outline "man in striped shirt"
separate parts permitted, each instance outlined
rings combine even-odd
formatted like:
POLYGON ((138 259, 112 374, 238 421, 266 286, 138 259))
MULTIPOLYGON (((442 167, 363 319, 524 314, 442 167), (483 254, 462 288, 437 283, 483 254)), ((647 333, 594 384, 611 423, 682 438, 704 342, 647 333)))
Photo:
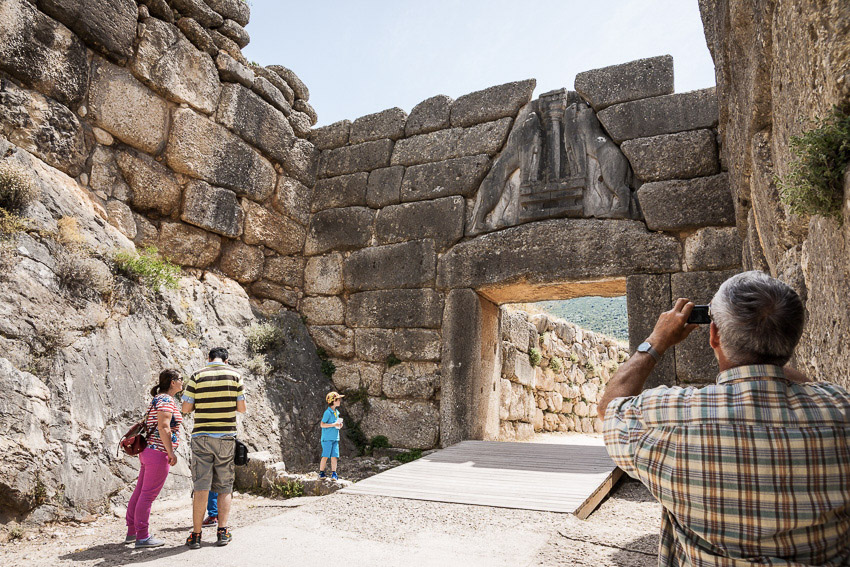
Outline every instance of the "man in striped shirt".
POLYGON ((610 380, 598 405, 608 452, 619 467, 645 484, 663 506, 658 565, 741 566, 748 565, 850 565, 850 393, 829 382, 811 382, 800 373, 786 366, 801 336, 804 322, 804 308, 798 295, 787 285, 760 272, 744 272, 724 282, 710 303, 710 342, 721 369, 715 384, 700 388, 660 387, 641 392, 646 378, 667 349, 685 339, 696 326, 686 323, 694 305, 681 297, 672 310, 662 314, 649 338, 610 380))
POLYGON ((217 546, 227 545, 232 539, 228 526, 232 489, 234 478, 234 454, 236 431, 236 412, 246 412, 246 404, 241 376, 227 364, 228 354, 226 349, 219 347, 210 350, 208 365, 193 374, 185 386, 182 401, 182 413, 195 413, 192 435, 192 472, 194 488, 193 505, 193 530, 186 542, 191 549, 200 548, 202 524, 210 489, 218 494, 218 515, 217 546))

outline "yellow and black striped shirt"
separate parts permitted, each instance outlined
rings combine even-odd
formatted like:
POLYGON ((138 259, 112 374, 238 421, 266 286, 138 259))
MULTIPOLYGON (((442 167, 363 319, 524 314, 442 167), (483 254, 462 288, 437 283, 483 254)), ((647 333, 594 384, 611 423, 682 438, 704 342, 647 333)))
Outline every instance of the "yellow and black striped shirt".
POLYGON ((210 363, 202 369, 194 373, 184 388, 183 401, 193 403, 195 414, 192 436, 204 435, 219 436, 232 435, 236 433, 236 402, 244 399, 244 390, 241 377, 237 371, 224 363, 210 363))

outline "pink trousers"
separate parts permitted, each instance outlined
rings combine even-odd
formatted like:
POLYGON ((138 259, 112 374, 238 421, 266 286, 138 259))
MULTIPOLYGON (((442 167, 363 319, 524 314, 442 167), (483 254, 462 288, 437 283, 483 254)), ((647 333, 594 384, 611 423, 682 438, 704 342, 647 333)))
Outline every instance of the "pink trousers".
POLYGON ((136 535, 137 540, 149 538, 149 520, 152 504, 162 489, 170 469, 166 453, 148 447, 139 455, 140 461, 140 468, 137 484, 129 502, 126 515, 127 533, 136 535))

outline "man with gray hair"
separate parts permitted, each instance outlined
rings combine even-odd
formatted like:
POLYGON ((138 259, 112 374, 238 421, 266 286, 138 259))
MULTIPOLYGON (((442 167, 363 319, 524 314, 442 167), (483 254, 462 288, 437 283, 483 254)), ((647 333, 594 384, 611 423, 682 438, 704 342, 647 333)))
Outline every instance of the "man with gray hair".
POLYGON ((798 295, 789 286, 760 272, 751 271, 734 276, 723 283, 710 303, 710 343, 721 369, 715 384, 703 387, 659 387, 641 392, 646 379, 666 350, 685 339, 697 326, 687 322, 695 304, 681 297, 670 311, 661 314, 651 334, 608 383, 598 406, 607 449, 617 466, 646 485, 663 506, 658 565, 850 565, 850 393, 829 382, 813 382, 787 365, 802 334, 806 311, 798 295))

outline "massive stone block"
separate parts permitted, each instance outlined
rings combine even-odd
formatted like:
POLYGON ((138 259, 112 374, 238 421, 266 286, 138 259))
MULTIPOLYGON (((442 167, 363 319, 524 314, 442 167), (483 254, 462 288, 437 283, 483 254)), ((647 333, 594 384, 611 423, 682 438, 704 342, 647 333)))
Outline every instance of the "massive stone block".
POLYGON ((248 25, 250 14, 250 6, 241 0, 203 0, 207 5, 218 13, 224 18, 230 19, 242 26, 248 25))
POLYGON ((375 231, 378 242, 386 244, 421 239, 433 239, 440 250, 459 240, 463 235, 463 226, 465 210, 465 202, 462 197, 457 196, 427 201, 388 206, 378 211, 375 224, 375 231))
POLYGON ((307 256, 318 254, 331 250, 348 250, 360 248, 368 245, 371 238, 371 227, 375 212, 367 208, 361 207, 350 207, 338 209, 329 209, 315 214, 311 220, 304 252, 307 256))
POLYGON ((294 309, 298 306, 299 293, 295 290, 276 284, 266 280, 261 280, 252 284, 250 288, 251 295, 261 298, 271 299, 294 309))
POLYGON ((175 22, 177 26, 192 43, 198 49, 216 59, 216 64, 219 70, 220 77, 222 75, 222 66, 224 66, 225 74, 230 70, 236 70, 236 68, 228 64, 231 62, 241 67, 242 65, 226 54, 221 52, 227 59, 221 58, 217 58, 219 51, 207 30, 202 25, 192 18, 186 17, 182 17, 175 22))
POLYGON ((308 140, 296 139, 291 148, 289 148, 286 159, 282 164, 287 174, 309 187, 313 187, 315 185, 319 160, 319 152, 308 140))
POLYGON ((720 270, 732 268, 740 268, 742 261, 742 242, 736 227, 719 228, 715 227, 709 227, 697 231, 685 240, 684 253, 685 265, 688 271, 713 270, 720 270))
POLYGON ((287 83, 276 73, 258 65, 251 64, 251 70, 257 75, 265 79, 283 95, 283 98, 290 110, 283 112, 286 114, 292 110, 292 105, 295 101, 295 97, 294 93, 287 83))
POLYGON ((674 92, 674 77, 673 58, 670 54, 656 57, 641 59, 626 63, 578 73, 575 79, 575 90, 598 112, 612 105, 652 97, 671 94, 674 92))
POLYGON ((296 97, 308 101, 309 99, 309 91, 307 87, 296 74, 292 70, 280 65, 269 65, 268 69, 278 74, 292 89, 296 97))
POLYGON ((216 120, 265 153, 280 164, 285 160, 294 138, 294 134, 290 125, 283 113, 264 101, 250 90, 238 84, 231 83, 223 85, 216 115, 216 120))
POLYGON ((39 9, 67 26, 77 34, 81 39, 101 52, 119 62, 123 62, 132 56, 132 48, 135 37, 138 14, 136 3, 129 0, 95 0, 83 2, 76 0, 38 0, 37 4, 39 9))
POLYGON ((148 153, 159 153, 166 141, 170 119, 168 104, 135 78, 128 70, 96 57, 92 65, 92 78, 89 93, 89 116, 94 123, 127 144, 148 153))
POLYGON ((392 339, 393 331, 390 329, 367 329, 355 329, 355 354, 359 359, 386 363, 386 361, 392 352, 392 339))
POLYGON ((242 199, 242 207, 245 212, 244 241, 248 244, 262 244, 283 255, 300 253, 303 247, 305 238, 305 228, 294 221, 270 210, 247 199, 242 199))
POLYGON ((414 165, 479 154, 495 155, 505 143, 512 121, 510 117, 466 128, 453 128, 416 136, 397 141, 392 153, 391 165, 414 165))
POLYGON ((440 381, 439 365, 428 362, 406 362, 387 369, 383 372, 382 389, 383 393, 389 398, 403 398, 425 400, 432 398, 440 381))
POLYGON ((351 121, 347 120, 342 120, 326 126, 312 130, 309 139, 315 146, 318 150, 324 150, 333 149, 347 145, 349 141, 351 125, 351 121))
POLYGON ((497 293, 500 287, 515 285, 521 288, 565 282, 621 277, 637 273, 662 273, 678 271, 681 267, 680 246, 677 240, 669 236, 647 231, 642 222, 624 220, 560 219, 523 225, 483 236, 456 245, 439 260, 437 287, 447 289, 463 287, 481 288, 482 293, 497 293))
POLYGON ((383 139, 350 146, 342 147, 322 152, 319 164, 319 177, 330 177, 364 171, 369 171, 390 165, 390 158, 393 147, 393 140, 383 139))
POLYGON ((186 222, 230 238, 237 238, 242 232, 243 211, 234 192, 226 189, 212 186, 202 181, 193 180, 186 187, 181 218, 186 222))
POLYGON ((722 173, 716 176, 686 180, 673 180, 644 184, 636 194, 648 226, 652 230, 664 230, 675 231, 706 226, 729 226, 735 224, 735 212, 729 185, 728 173, 722 173))
POLYGON ((310 190, 297 180, 281 175, 278 180, 277 186, 272 200, 272 204, 275 209, 304 225, 308 225, 310 214, 310 190))
POLYGON ((160 232, 158 242, 158 249, 165 256, 174 262, 181 265, 199 268, 204 268, 212 264, 218 258, 221 248, 221 237, 204 230, 181 223, 175 222, 163 222, 160 227, 160 232))
POLYGON ((173 7, 183 14, 193 18, 205 27, 212 28, 219 28, 223 23, 223 19, 221 15, 211 9, 205 4, 203 0, 170 0, 173 7))
POLYGON ((338 297, 307 297, 301 300, 299 312, 306 317, 309 324, 322 325, 339 325, 344 323, 345 319, 345 306, 342 300, 338 297))
POLYGON ((244 28, 232 20, 226 19, 218 29, 221 33, 233 40, 239 47, 244 49, 250 41, 250 36, 244 28))
POLYGON ((450 113, 451 126, 456 127, 465 127, 496 120, 506 117, 514 117, 522 106, 529 103, 537 80, 531 79, 492 87, 462 96, 452 103, 450 113))
POLYGON ((254 72, 246 66, 236 60, 226 53, 221 50, 216 57, 216 65, 219 71, 219 75, 222 81, 238 83, 248 88, 251 88, 255 80, 254 72))
POLYGON ((408 167, 405 171, 404 178, 401 185, 401 200, 404 202, 433 199, 452 195, 473 196, 490 167, 490 158, 486 155, 476 155, 427 164, 408 167))
MULTIPOLYGON (((255 77, 250 89, 280 111, 286 117, 288 122, 295 133, 303 137, 303 131, 298 131, 303 128, 302 124, 293 121, 293 111, 282 92, 270 81, 263 76, 255 76, 255 77)), ((275 76, 271 72, 268 76, 275 76)))
POLYGON ((450 112, 453 99, 445 95, 436 95, 425 100, 416 105, 412 110, 405 125, 405 135, 409 137, 418 134, 423 134, 450 127, 450 112))
POLYGON ((382 434, 387 436, 392 446, 414 449, 425 449, 435 447, 439 439, 440 417, 437 405, 432 402, 422 402, 403 400, 374 399, 370 401, 371 408, 361 423, 361 427, 367 437, 382 434))
POLYGON ((333 295, 340 294, 343 290, 342 261, 343 263, 342 255, 338 253, 333 253, 323 256, 316 256, 308 259, 304 272, 304 291, 308 294, 316 294, 333 295))
POLYGON ((443 303, 441 295, 432 289, 400 289, 398 290, 366 291, 352 294, 349 298, 346 315, 346 324, 352 327, 391 328, 439 328, 442 319, 443 303))
POLYGON ((225 128, 188 109, 179 109, 174 112, 173 124, 166 151, 167 164, 175 171, 203 179, 211 184, 231 189, 239 195, 244 195, 259 201, 266 199, 274 189, 277 178, 273 165, 255 150, 225 128))
POLYGON ((643 99, 612 106, 598 113, 598 118, 612 138, 618 143, 634 138, 647 137, 717 126, 718 120, 718 106, 715 87, 706 89, 643 99))
POLYGON ((436 361, 440 360, 441 350, 441 339, 440 334, 436 331, 424 329, 406 329, 402 328, 394 331, 392 343, 392 351, 400 360, 432 361, 436 361))
POLYGON ((208 114, 215 111, 221 89, 215 64, 209 55, 200 51, 186 39, 176 26, 161 21, 155 18, 147 18, 142 23, 142 29, 136 55, 131 64, 133 72, 144 82, 156 90, 178 102, 184 102, 208 114))
MULTIPOLYGON (((325 350, 328 355, 335 357, 350 357, 354 355, 354 331, 342 325, 322 326, 314 325, 310 325, 309 329, 317 348, 321 348, 325 350)), ((337 385, 338 374, 344 374, 344 369, 337 365, 337 371, 334 375, 334 384, 337 385)), ((359 385, 359 379, 355 384, 351 385, 351 389, 356 389, 359 385)))
POLYGON ((293 105, 293 110, 300 112, 308 116, 310 121, 311 126, 315 125, 318 121, 318 117, 317 113, 313 107, 307 102, 302 99, 297 99, 293 105))
POLYGON ((179 210, 181 202, 182 192, 181 188, 171 171, 148 156, 124 150, 119 152, 116 160, 121 173, 132 190, 132 204, 138 211, 155 211, 164 216, 170 216, 179 210))
POLYGON ((0 3, 0 68, 27 85, 71 108, 76 108, 84 98, 88 82, 88 64, 85 46, 71 31, 38 11, 31 3, 24 0, 8 0, 0 3))
POLYGON ((103 146, 97 146, 91 157, 91 172, 89 186, 96 192, 100 192, 123 202, 127 202, 131 199, 132 191, 120 172, 116 159, 116 152, 103 146))
POLYGON ((392 204, 396 204, 400 202, 400 190, 405 168, 402 166, 393 166, 391 167, 377 169, 370 172, 367 185, 366 202, 370 207, 379 208, 392 204))
POLYGON ((358 144, 364 142, 382 139, 388 139, 395 140, 405 136, 405 123, 408 115, 400 108, 396 107, 358 118, 351 125, 349 144, 358 144))
POLYGON ((305 259, 295 256, 272 256, 266 258, 263 273, 263 277, 268 280, 273 282, 292 287, 301 287, 303 282, 303 277, 305 265, 305 259))
POLYGON ((315 212, 330 208, 335 208, 366 205, 367 182, 369 175, 366 171, 352 174, 318 180, 313 191, 311 210, 315 212))
POLYGON ((630 140, 623 143, 621 149, 629 160, 636 176, 644 181, 657 181, 673 179, 686 179, 720 173, 720 167, 714 133, 710 130, 691 131, 630 140))
POLYGON ((398 244, 371 247, 353 252, 345 261, 343 269, 345 287, 350 291, 355 291, 402 288, 418 288, 433 285, 436 274, 436 255, 433 240, 420 240, 398 244))
MULTIPOLYGON (((642 343, 651 333, 661 313, 669 310, 672 306, 670 283, 670 274, 640 274, 627 277, 627 300, 629 339, 629 351, 634 353, 638 345, 642 343)), ((676 384, 675 347, 665 353, 663 357, 650 374, 644 387, 646 389, 662 385, 672 386, 676 384)))
POLYGON ((220 267, 223 272, 243 284, 250 283, 259 279, 264 274, 264 255, 262 249, 258 247, 249 246, 239 241, 231 241, 224 244, 220 263, 220 267))

